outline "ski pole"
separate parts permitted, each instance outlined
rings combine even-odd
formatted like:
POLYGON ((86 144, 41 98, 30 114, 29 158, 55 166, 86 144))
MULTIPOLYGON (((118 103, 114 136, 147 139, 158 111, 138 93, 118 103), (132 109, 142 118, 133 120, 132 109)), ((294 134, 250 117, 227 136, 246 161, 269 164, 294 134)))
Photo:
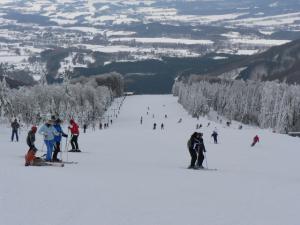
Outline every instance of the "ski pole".
POLYGON ((208 168, 207 158, 206 153, 205 151, 204 153, 206 164, 206 168, 208 168))
POLYGON ((68 161, 68 149, 69 141, 68 143, 69 135, 69 128, 68 130, 68 134, 67 132, 68 137, 66 139, 65 147, 65 151, 67 154, 67 160, 65 161, 68 161))

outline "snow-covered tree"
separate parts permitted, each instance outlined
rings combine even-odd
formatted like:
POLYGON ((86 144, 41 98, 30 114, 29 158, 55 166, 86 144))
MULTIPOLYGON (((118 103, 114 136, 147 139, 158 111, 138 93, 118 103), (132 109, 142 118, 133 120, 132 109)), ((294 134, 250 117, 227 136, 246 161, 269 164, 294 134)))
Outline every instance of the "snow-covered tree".
POLYGON ((227 80, 218 78, 214 78, 195 76, 177 78, 173 87, 173 94, 178 96, 179 101, 188 112, 194 116, 203 115, 207 115, 211 109, 221 115, 226 117, 230 120, 236 120, 244 123, 257 125, 263 128, 271 128, 278 132, 285 132, 289 130, 300 130, 300 120, 299 116, 300 110, 300 86, 296 85, 289 85, 285 83, 271 82, 241 81, 243 80, 227 80))

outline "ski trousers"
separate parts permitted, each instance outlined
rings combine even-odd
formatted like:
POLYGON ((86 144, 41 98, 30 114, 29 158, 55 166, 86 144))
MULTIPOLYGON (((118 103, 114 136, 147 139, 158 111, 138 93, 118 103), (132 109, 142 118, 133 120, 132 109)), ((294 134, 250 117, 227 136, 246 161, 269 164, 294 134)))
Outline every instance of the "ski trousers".
POLYGON ((52 157, 52 153, 54 144, 54 140, 44 140, 44 142, 47 148, 46 161, 51 161, 52 157))
POLYGON ((197 159, 197 155, 196 151, 192 148, 189 148, 189 150, 191 157, 191 162, 190 166, 193 167, 195 167, 195 164, 197 159))
POLYGON ((56 142, 54 146, 54 149, 53 158, 51 159, 56 160, 57 160, 57 156, 58 154, 61 150, 60 149, 60 145, 61 143, 60 142, 56 142))
POLYGON ((78 149, 77 150, 79 149, 78 144, 78 136, 80 135, 72 135, 72 136, 70 141, 72 148, 72 150, 78 149))
POLYGON ((202 150, 201 149, 198 151, 198 155, 197 164, 198 166, 202 166, 202 164, 204 160, 204 155, 202 150))
POLYGON ((16 140, 18 141, 18 130, 14 129, 12 131, 11 141, 15 140, 14 139, 14 136, 16 136, 16 140))

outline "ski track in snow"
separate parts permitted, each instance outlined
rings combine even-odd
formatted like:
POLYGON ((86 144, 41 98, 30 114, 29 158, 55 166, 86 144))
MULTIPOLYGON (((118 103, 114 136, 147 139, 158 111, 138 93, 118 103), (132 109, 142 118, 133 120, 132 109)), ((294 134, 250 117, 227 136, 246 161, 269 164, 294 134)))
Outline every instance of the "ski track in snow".
MULTIPOLYGON (((50 167, 24 167, 23 156, 27 148, 25 141, 27 129, 22 130, 19 144, 9 142, 10 130, 7 126, 0 129, 0 140, 1 144, 0 157, 1 166, 0 175, 0 224, 7 225, 160 225, 193 225, 197 224, 216 225, 241 225, 245 224, 258 225, 299 225, 300 189, 299 162, 299 139, 246 126, 241 130, 237 130, 237 122, 230 128, 211 122, 210 127, 206 127, 208 120, 202 118, 198 121, 190 117, 177 102, 177 98, 167 95, 161 95, 126 97, 119 117, 109 129, 94 132, 89 129, 87 133, 79 136, 79 145, 86 153, 68 153, 69 161, 79 161, 77 165, 67 164, 64 168, 50 167), (218 171, 200 171, 184 169, 189 165, 190 157, 186 146, 187 140, 195 129, 196 123, 202 123, 207 153, 209 168, 218 168, 218 171), (210 135, 216 126, 218 130, 220 144, 214 145, 210 135), (260 136, 261 142, 253 148, 249 147, 255 133, 260 136), (158 124, 158 130, 152 130, 153 122, 158 124), (161 121, 165 123, 165 130, 160 130, 161 121), (147 106, 150 106, 150 115, 146 116, 147 106), (140 125, 140 116, 143 116, 144 124, 140 125), (177 123, 179 118, 183 119, 183 123, 177 123), (167 119, 163 118, 165 114, 169 115, 167 119)), ((41 136, 37 134, 37 147, 42 148, 41 136)), ((63 156, 66 161, 66 153, 63 156)))

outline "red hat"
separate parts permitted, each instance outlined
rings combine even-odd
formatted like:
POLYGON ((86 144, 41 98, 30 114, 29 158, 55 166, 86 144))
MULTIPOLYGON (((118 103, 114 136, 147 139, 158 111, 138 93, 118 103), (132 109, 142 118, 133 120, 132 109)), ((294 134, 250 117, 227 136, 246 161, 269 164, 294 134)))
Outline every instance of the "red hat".
POLYGON ((31 130, 34 132, 38 131, 37 130, 37 127, 36 126, 32 126, 31 130))
POLYGON ((71 124, 74 123, 74 119, 71 119, 70 122, 71 124))

